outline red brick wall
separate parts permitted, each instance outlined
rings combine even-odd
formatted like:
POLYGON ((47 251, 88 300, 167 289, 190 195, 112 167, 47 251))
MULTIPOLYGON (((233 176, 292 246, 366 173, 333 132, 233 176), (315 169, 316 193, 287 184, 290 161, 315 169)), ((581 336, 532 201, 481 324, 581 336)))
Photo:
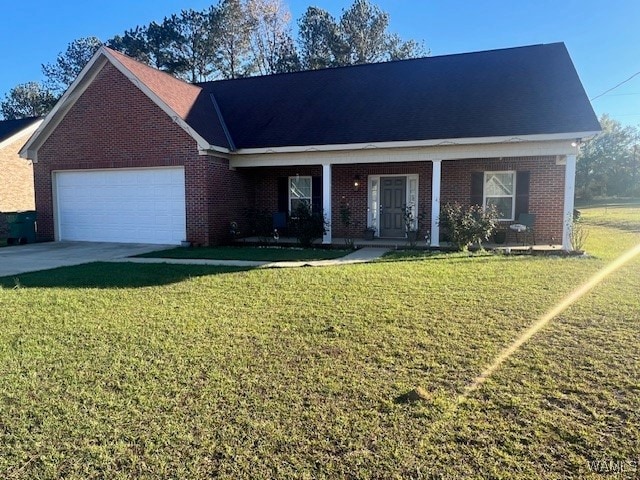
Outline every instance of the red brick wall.
MULTIPOLYGON (((240 169, 243 179, 234 183, 241 183, 241 187, 245 193, 245 206, 261 211, 266 211, 270 213, 274 213, 278 211, 278 178, 294 176, 298 175, 303 176, 321 176, 323 167, 317 166, 275 167, 261 167, 240 169)), ((250 234, 254 231, 255 225, 250 225, 250 219, 247 218, 246 211, 239 212, 236 208, 236 220, 239 224, 241 234, 250 234)))
POLYGON ((185 166, 187 240, 200 244, 208 244, 222 241, 228 233, 228 226, 222 226, 230 209, 225 206, 229 198, 239 199, 239 195, 229 195, 233 184, 238 182, 239 173, 220 167, 228 161, 199 155, 196 142, 112 65, 107 63, 38 151, 38 161, 34 167, 36 202, 40 240, 53 240, 54 228, 52 193, 52 170, 111 168, 185 166))
POLYGON ((253 182, 254 188, 253 202, 252 206, 256 208, 267 210, 274 212, 278 212, 278 178, 300 175, 301 176, 322 176, 322 167, 318 165, 316 166, 276 167, 269 167, 245 169, 242 171, 249 175, 253 182))
MULTIPOLYGON (((520 158, 442 161, 441 203, 456 201, 469 205, 471 171, 504 170, 525 170, 530 172, 530 187, 529 212, 536 214, 536 242, 541 243, 560 242, 562 237, 563 209, 564 196, 563 192, 565 167, 556 165, 555 157, 524 157, 520 158)), ((408 162, 401 163, 342 165, 332 165, 332 233, 334 237, 346 237, 348 233, 340 220, 340 204, 348 204, 352 222, 357 222, 356 226, 352 227, 349 235, 359 237, 367 222, 367 205, 368 175, 419 174, 419 211, 425 214, 420 223, 422 233, 431 226, 431 186, 432 162, 408 162), (356 176, 361 177, 359 190, 354 189, 353 183, 356 176)), ((252 201, 254 207, 277 212, 277 178, 298 175, 321 175, 322 170, 319 165, 302 167, 255 168, 242 170, 252 179, 254 192, 252 201)))
MULTIPOLYGON (((338 237, 348 236, 348 232, 341 222, 340 207, 342 203, 348 204, 351 214, 351 220, 354 224, 350 232, 350 236, 360 237, 367 224, 367 203, 368 175, 419 174, 419 187, 420 209, 430 210, 431 186, 431 171, 432 167, 430 162, 408 162, 393 164, 332 165, 332 214, 331 223, 333 236, 338 237), (360 186, 358 190, 354 189, 353 181, 357 174, 360 178, 360 186)), ((313 166, 262 168, 243 169, 253 180, 254 196, 254 207, 276 212, 278 208, 277 178, 299 175, 304 176, 322 176, 322 166, 313 166)), ((422 225, 428 225, 431 219, 427 217, 422 225)))
POLYGON ((332 187, 332 205, 333 209, 332 224, 332 235, 338 237, 350 236, 360 238, 367 224, 368 214, 368 175, 386 175, 419 174, 418 186, 419 212, 426 212, 426 218, 420 220, 420 228, 422 232, 430 226, 431 182, 432 162, 403 162, 405 163, 378 164, 336 165, 332 167, 332 176, 334 180, 332 187), (351 214, 351 222, 358 222, 349 231, 342 225, 340 215, 340 204, 348 204, 351 214), (358 190, 354 191, 354 180, 356 176, 360 176, 360 186, 358 190))
POLYGON ((496 171, 505 170, 530 171, 529 213, 536 214, 535 232, 537 243, 561 243, 563 222, 564 188, 565 166, 557 165, 555 157, 522 157, 515 158, 442 161, 441 202, 457 202, 468 205, 470 201, 471 171, 496 171))
POLYGON ((231 239, 230 232, 230 224, 233 220, 241 226, 241 232, 245 231, 242 222, 245 217, 247 208, 253 206, 252 195, 255 190, 252 178, 244 173, 229 169, 229 163, 227 159, 212 159, 209 163, 210 180, 209 184, 210 188, 209 201, 211 205, 209 219, 210 243, 215 244, 226 243, 231 239))

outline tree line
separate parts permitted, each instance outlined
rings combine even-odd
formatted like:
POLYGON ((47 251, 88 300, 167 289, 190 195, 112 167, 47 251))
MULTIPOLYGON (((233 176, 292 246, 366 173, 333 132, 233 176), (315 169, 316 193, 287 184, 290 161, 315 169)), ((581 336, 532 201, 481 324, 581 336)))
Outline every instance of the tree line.
POLYGON ((604 114, 599 120, 603 131, 581 146, 576 167, 576 198, 591 199, 595 197, 635 197, 640 198, 640 127, 626 126, 604 114))
POLYGON ((103 42, 94 36, 73 40, 54 62, 41 65, 45 82, 30 82, 14 87, 0 103, 0 112, 5 119, 10 119, 45 115, 74 80, 99 47, 104 44, 144 63, 190 82, 282 73, 418 57, 428 55, 423 44, 414 40, 402 40, 398 35, 389 32, 389 15, 368 0, 356 0, 336 19, 327 11, 317 7, 308 7, 298 22, 298 36, 293 38, 291 26, 291 14, 283 0, 222 0, 201 11, 190 9, 165 17, 162 21, 134 27, 103 42))
MULTIPOLYGON (((222 0, 201 11, 189 9, 166 17, 161 21, 134 27, 104 42, 95 37, 77 38, 51 63, 41 65, 45 82, 30 82, 14 87, 0 103, 0 112, 5 119, 45 115, 74 80, 99 47, 104 44, 144 63, 190 82, 300 71, 418 57, 428 55, 423 44, 414 40, 402 40, 398 35, 389 32, 389 15, 368 0, 355 0, 337 19, 321 8, 310 6, 298 20, 298 38, 292 36, 291 15, 283 0, 222 0)), ((603 132, 581 146, 576 173, 576 196, 583 198, 598 196, 640 196, 640 128, 623 125, 604 114, 600 120, 603 132)))

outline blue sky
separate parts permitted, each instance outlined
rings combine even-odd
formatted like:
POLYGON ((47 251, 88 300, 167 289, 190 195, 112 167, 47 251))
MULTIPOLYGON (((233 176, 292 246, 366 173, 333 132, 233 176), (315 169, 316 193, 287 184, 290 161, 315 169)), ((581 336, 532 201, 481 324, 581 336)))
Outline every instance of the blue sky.
MULTIPOLYGON (((405 38, 422 39, 433 55, 438 55, 561 41, 566 43, 589 97, 594 97, 640 71, 640 0, 509 0, 373 0, 392 17, 390 30, 405 38)), ((143 25, 185 8, 204 9, 217 0, 140 0, 80 1, 70 0, 60 2, 33 0, 26 2, 12 1, 3 6, 0 25, 0 98, 17 84, 42 79, 40 64, 53 62, 57 54, 76 38, 93 35, 105 40, 136 25, 143 25)), ((640 125, 640 74, 629 82, 607 95, 593 101, 596 114, 607 113, 624 124, 640 125)), ((309 5, 322 7, 337 17, 352 0, 287 0, 295 22, 309 5)))

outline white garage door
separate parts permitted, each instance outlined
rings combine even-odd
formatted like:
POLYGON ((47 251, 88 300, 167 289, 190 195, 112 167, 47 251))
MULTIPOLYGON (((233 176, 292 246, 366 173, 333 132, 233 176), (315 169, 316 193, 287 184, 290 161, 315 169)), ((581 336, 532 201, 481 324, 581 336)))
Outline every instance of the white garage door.
POLYGON ((170 168, 126 169, 56 172, 54 178, 57 209, 57 239, 62 240, 93 241, 133 243, 177 244, 186 239, 185 188, 184 171, 182 167, 170 168))

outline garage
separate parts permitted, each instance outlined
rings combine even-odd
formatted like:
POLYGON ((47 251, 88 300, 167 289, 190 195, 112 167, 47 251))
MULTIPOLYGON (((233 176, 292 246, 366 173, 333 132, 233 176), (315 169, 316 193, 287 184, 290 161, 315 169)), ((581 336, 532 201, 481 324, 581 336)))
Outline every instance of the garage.
POLYGON ((177 244, 186 239, 185 178, 183 166, 169 168, 112 169, 54 172, 54 199, 56 207, 56 240, 62 240, 133 243, 177 244))

